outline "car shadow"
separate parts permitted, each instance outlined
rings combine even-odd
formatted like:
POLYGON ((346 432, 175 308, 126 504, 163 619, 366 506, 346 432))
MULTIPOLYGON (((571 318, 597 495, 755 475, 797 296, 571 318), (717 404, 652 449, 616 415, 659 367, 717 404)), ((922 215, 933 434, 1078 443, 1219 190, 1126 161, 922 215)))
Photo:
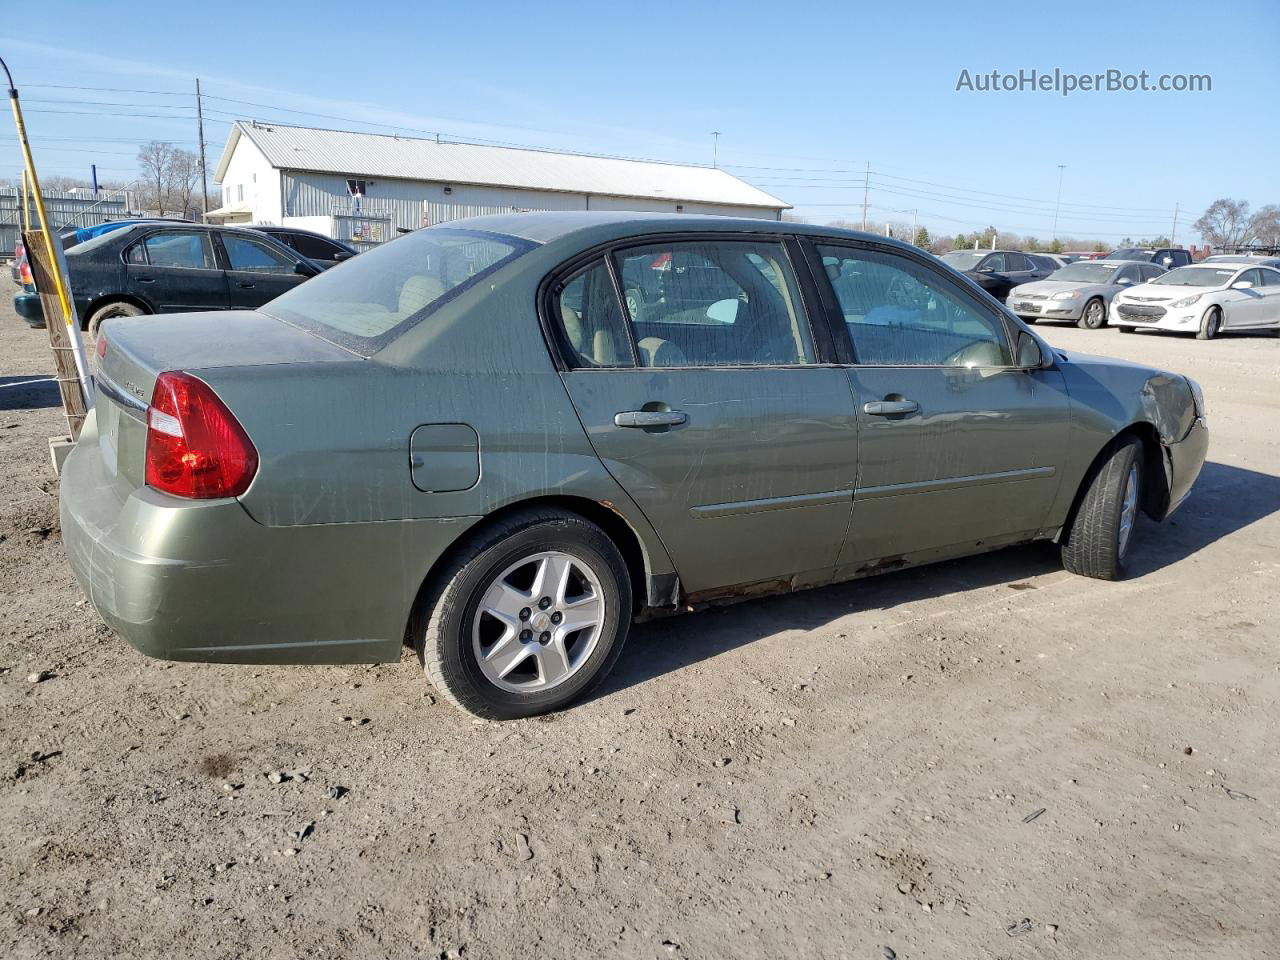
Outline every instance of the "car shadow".
MULTIPOLYGON (((780 596, 753 599, 688 615, 660 619, 635 625, 616 668, 594 696, 605 696, 783 631, 821 628, 850 613, 890 609, 919 601, 1001 584, 1017 590, 1027 578, 1062 570, 1057 546, 1042 542, 780 596)), ((1159 525, 1145 519, 1139 528, 1130 565, 1130 579, 1145 576, 1192 555, 1215 542, 1280 511, 1280 477, 1218 463, 1206 463, 1190 497, 1170 519, 1159 525)))
POLYGON ((53 378, 37 374, 12 376, 0 376, 0 410, 24 410, 56 407, 61 405, 60 393, 56 382, 53 378))

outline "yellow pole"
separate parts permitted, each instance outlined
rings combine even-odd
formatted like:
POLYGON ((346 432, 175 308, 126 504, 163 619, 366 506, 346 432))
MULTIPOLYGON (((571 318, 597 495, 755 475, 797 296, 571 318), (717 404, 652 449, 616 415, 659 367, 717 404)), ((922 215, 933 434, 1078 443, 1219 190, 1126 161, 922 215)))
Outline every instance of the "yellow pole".
POLYGON ((74 309, 60 266, 61 262, 54 247, 55 239, 49 224, 17 94, 6 64, 3 69, 9 79, 9 96, 24 160, 26 179, 34 196, 37 216, 43 236, 49 265, 73 351, 82 393, 88 406, 92 406, 93 395, 88 375, 87 362, 74 309))

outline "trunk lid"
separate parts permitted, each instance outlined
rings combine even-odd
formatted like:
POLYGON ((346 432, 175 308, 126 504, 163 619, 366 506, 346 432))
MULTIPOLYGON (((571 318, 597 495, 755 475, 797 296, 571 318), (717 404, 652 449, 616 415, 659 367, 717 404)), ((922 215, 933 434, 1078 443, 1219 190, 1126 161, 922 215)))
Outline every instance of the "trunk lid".
POLYGON ((289 363, 350 362, 359 356, 277 319, 252 311, 232 311, 215 313, 179 314, 111 319, 102 328, 107 344, 104 355, 98 359, 95 405, 100 450, 104 466, 124 492, 144 485, 147 410, 156 378, 164 371, 184 371, 199 376, 201 370, 289 363))

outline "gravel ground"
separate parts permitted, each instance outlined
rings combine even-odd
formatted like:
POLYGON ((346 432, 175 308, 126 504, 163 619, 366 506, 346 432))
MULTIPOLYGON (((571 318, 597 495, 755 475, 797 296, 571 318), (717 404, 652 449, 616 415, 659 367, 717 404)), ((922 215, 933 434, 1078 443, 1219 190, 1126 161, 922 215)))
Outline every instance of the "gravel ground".
POLYGON ((1134 577, 1114 585, 1064 573, 1052 548, 1042 545, 638 626, 614 676, 597 698, 555 717, 500 724, 472 721, 436 698, 412 657, 377 667, 258 668, 152 662, 111 634, 82 599, 64 559, 45 439, 62 425, 51 384, 12 385, 50 371, 44 332, 29 331, 4 308, 0 320, 0 839, 0 956, 19 957, 712 957, 903 958, 1277 956, 1280 798, 1277 709, 1280 692, 1280 339, 1242 337, 1212 342, 1043 327, 1052 343, 1183 370, 1203 382, 1211 411, 1211 458, 1192 497, 1169 524, 1141 526, 1134 577))

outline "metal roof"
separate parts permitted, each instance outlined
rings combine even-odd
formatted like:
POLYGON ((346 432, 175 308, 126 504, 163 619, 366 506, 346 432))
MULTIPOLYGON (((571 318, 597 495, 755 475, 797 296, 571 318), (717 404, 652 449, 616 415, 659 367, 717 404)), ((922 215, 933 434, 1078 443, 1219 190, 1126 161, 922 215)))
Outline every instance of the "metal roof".
POLYGON ((240 136, 247 136, 276 168, 373 178, 379 177, 665 200, 783 209, 790 205, 720 169, 709 167, 392 136, 243 121, 234 125, 213 179, 220 184, 240 136))

